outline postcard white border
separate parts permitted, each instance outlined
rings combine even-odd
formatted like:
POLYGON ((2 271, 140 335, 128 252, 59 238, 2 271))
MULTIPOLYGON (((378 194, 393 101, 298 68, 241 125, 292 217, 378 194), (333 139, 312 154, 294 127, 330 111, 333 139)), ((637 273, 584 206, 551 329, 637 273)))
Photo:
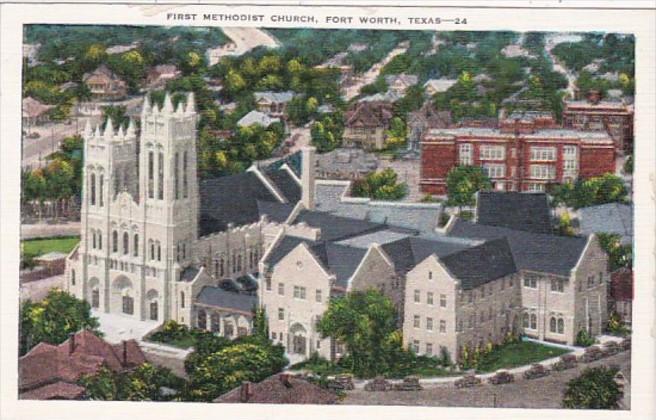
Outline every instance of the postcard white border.
MULTIPOLYGON (((248 419, 368 418, 387 419, 481 418, 490 419, 526 418, 651 419, 656 417, 654 329, 655 300, 654 241, 654 180, 656 132, 656 84, 654 10, 589 9, 593 2, 569 2, 590 6, 577 9, 509 9, 505 6, 519 2, 499 2, 504 8, 381 7, 364 7, 312 6, 310 1, 303 1, 307 6, 200 5, 142 4, 122 5, 90 4, 2 4, 0 29, 1 73, 0 98, 0 250, 1 400, 0 419, 70 419, 75 418, 112 419, 117 418, 160 419, 199 418, 248 419), (305 11, 321 18, 326 15, 409 16, 459 16, 468 18, 467 26, 442 25, 438 30, 577 31, 603 31, 636 34, 635 159, 634 187, 635 217, 635 268, 634 335, 632 357, 632 411, 587 411, 376 406, 335 406, 227 405, 180 403, 71 402, 16 401, 18 300, 20 152, 22 24, 34 23, 145 25, 208 25, 202 22, 168 22, 162 17, 171 10, 181 13, 253 12, 287 14, 305 11)), ((264 26, 258 23, 225 24, 225 26, 264 26)), ((310 27, 352 27, 356 26, 317 24, 310 27)), ((397 29, 428 29, 403 25, 397 29)))

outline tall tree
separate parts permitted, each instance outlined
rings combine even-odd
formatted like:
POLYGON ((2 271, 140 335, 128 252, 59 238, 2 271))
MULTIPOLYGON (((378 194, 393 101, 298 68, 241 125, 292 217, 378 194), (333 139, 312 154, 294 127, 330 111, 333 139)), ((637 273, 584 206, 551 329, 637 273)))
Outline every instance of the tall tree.
POLYGON ((475 204, 475 193, 478 191, 488 189, 492 186, 489 179, 483 172, 482 167, 468 166, 458 166, 450 170, 447 176, 448 204, 459 207, 466 206, 471 206, 475 204))
POLYGON ((585 369, 581 375, 569 381, 567 385, 562 403, 564 408, 579 409, 617 409, 621 396, 619 385, 615 382, 614 378, 619 369, 613 367, 609 368, 604 366, 585 369))

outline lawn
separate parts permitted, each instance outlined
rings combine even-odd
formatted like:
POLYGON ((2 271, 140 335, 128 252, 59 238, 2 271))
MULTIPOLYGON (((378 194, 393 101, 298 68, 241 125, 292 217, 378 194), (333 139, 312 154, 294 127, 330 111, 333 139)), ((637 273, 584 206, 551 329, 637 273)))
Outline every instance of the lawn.
POLYGON ((156 342, 183 349, 188 349, 194 345, 195 341, 194 337, 190 334, 190 335, 184 337, 176 338, 178 339, 160 340, 156 339, 151 336, 148 341, 156 342))
POLYGON ((70 236, 68 237, 63 237, 25 240, 21 242, 24 254, 39 256, 51 252, 58 252, 69 253, 75 246, 79 242, 80 238, 79 236, 70 236))
POLYGON ((482 356, 477 368, 477 372, 492 372, 501 369, 506 369, 538 362, 547 359, 559 356, 569 352, 568 350, 527 341, 521 341, 519 342, 506 344, 496 348, 486 355, 482 356))

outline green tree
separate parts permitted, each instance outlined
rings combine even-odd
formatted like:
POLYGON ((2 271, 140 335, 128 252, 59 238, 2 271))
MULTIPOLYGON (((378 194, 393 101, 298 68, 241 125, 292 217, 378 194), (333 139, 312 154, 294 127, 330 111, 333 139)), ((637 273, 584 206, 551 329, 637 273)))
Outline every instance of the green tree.
POLYGON ((600 246, 607 253, 609 260, 609 270, 612 272, 620 268, 632 268, 632 252, 633 248, 631 244, 622 245, 620 234, 597 232, 596 235, 598 237, 600 246))
POLYGON ((190 386, 188 398, 194 401, 211 401, 220 395, 230 390, 245 381, 258 382, 280 371, 288 363, 280 346, 265 346, 247 342, 231 345, 209 355, 202 360, 190 374, 190 386))
POLYGON ((75 333, 83 329, 89 329, 99 335, 97 318, 91 316, 89 303, 76 298, 67 292, 56 289, 52 289, 48 294, 45 299, 39 302, 24 301, 20 307, 20 354, 23 355, 40 342, 44 342, 56 345, 65 341, 71 333, 75 333))
POLYGON ((452 206, 471 206, 475 204, 475 193, 481 190, 485 190, 491 188, 491 183, 489 179, 484 173, 481 167, 469 166, 458 166, 450 170, 447 176, 448 199, 447 203, 452 206))
POLYGON ((390 129, 385 132, 386 136, 385 143, 386 148, 391 149, 397 149, 405 146, 407 138, 407 129, 404 120, 399 117, 393 117, 390 123, 390 129))
POLYGON ((253 335, 265 341, 269 339, 269 332, 268 321, 265 309, 262 307, 258 307, 254 309, 253 324, 253 335))
POLYGON ((319 153, 323 153, 331 151, 340 146, 341 146, 343 133, 344 129, 343 124, 343 120, 340 114, 325 115, 322 119, 312 124, 311 131, 311 139, 312 145, 316 147, 319 153))
POLYGON ((407 187, 405 183, 399 183, 397 174, 391 168, 387 168, 381 171, 369 173, 364 179, 357 180, 354 184, 352 194, 357 197, 367 197, 379 200, 401 200, 407 193, 407 187))
POLYGON ((368 377, 383 373, 388 369, 395 353, 401 350, 396 329, 396 311, 391 300, 376 290, 368 290, 349 293, 331 300, 328 308, 317 324, 317 328, 323 337, 329 337, 346 345, 351 363, 351 371, 355 374, 362 377, 368 377))
POLYGON ((581 375, 569 381, 567 385, 562 403, 564 408, 577 409, 618 409, 621 396, 620 389, 614 378, 619 368, 602 366, 593 368, 586 368, 581 375))

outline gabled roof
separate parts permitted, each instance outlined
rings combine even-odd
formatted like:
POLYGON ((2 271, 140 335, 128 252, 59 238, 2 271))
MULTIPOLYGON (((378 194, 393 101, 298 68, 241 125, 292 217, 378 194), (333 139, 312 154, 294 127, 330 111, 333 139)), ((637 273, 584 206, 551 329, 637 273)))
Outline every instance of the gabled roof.
POLYGON ((32 97, 27 97, 22 100, 22 113, 23 117, 37 117, 41 115, 50 110, 54 106, 44 104, 37 100, 32 97))
POLYGON ((552 233, 551 216, 547 195, 538 193, 504 192, 486 192, 482 191, 478 193, 477 206, 477 223, 537 233, 552 233))
POLYGON ((366 249, 352 247, 326 241, 313 241, 303 238, 287 235, 275 244, 263 262, 271 267, 276 265, 301 243, 305 243, 321 265, 336 278, 336 285, 343 288, 347 288, 348 280, 353 274, 366 253, 366 249))
POLYGON ((254 92, 254 96, 256 101, 264 100, 275 103, 286 103, 292 100, 294 96, 294 92, 290 91, 281 92, 265 91, 260 92, 254 92))
POLYGON ((301 198, 301 186, 286 169, 275 169, 271 168, 264 171, 264 175, 273 183, 277 190, 281 192, 289 204, 290 203, 297 203, 301 198))
POLYGON ((288 374, 276 374, 258 383, 243 384, 224 394, 215 399, 213 402, 218 403, 235 403, 284 404, 335 404, 338 400, 337 395, 333 392, 322 388, 303 379, 292 376, 288 374), (243 391, 242 386, 249 386, 250 393, 242 395, 243 391))
POLYGON ((384 252, 392 259, 397 273, 404 274, 413 269, 416 265, 424 260, 431 255, 435 255, 440 258, 467 248, 472 246, 461 242, 451 241, 447 238, 444 240, 432 240, 416 237, 408 237, 403 239, 385 244, 381 246, 384 252))
POLYGON ((259 125, 263 127, 269 127, 272 123, 280 122, 280 118, 271 118, 266 114, 257 110, 253 110, 240 119, 237 123, 238 127, 239 126, 245 127, 253 125, 259 125))
POLYGON ((204 286, 196 297, 196 302, 206 305, 221 308, 232 309, 250 313, 257 303, 257 296, 242 293, 238 293, 227 291, 217 286, 204 286))
POLYGON ((86 391, 84 387, 74 384, 62 381, 58 381, 35 389, 21 393, 20 392, 19 399, 24 400, 50 400, 54 399, 61 400, 70 400, 81 399, 84 395, 86 391))
POLYGON ((244 172, 238 174, 199 181, 200 206, 199 237, 227 229, 229 222, 236 226, 253 223, 259 221, 260 215, 258 204, 258 200, 276 202, 276 199, 254 172, 244 172))
POLYGON ((268 220, 279 223, 285 222, 293 210, 296 204, 282 203, 270 201, 257 200, 257 205, 259 216, 266 215, 268 220))
POLYGON ((491 240, 506 237, 509 243, 517 268, 563 276, 569 276, 585 248, 588 239, 584 237, 570 237, 536 233, 478 224, 456 219, 453 223, 448 236, 484 240, 491 240))
MULTIPOLYGON (((111 345, 88 330, 82 330, 64 342, 56 346, 41 342, 25 355, 19 358, 19 389, 24 390, 34 390, 43 386, 61 381, 72 383, 76 382, 82 375, 96 373, 103 365, 115 372, 140 365, 146 361, 145 357, 135 340, 129 340, 119 344, 111 345)), ((44 395, 50 393, 44 391, 44 395)))
POLYGON ((354 109, 347 112, 345 125, 351 127, 387 127, 393 116, 391 103, 387 102, 370 101, 364 101, 356 104, 354 109))
POLYGON ((440 259, 452 275, 460 281, 461 288, 465 290, 473 289, 482 285, 500 278, 517 272, 510 246, 506 237, 485 242, 480 245, 465 249, 445 256, 440 259))

